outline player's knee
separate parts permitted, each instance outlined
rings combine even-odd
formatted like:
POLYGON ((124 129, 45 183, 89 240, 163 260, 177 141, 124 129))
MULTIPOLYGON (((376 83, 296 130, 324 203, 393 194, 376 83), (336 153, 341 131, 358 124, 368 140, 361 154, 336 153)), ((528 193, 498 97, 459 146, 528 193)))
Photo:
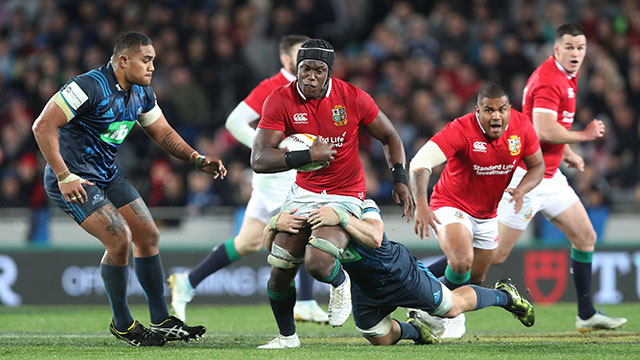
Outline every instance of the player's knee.
POLYGON ((362 329, 357 326, 357 330, 373 345, 391 345, 394 343, 391 334, 393 327, 393 321, 390 314, 385 317, 379 323, 371 327, 366 329, 362 329))
POLYGON ((334 268, 336 263, 336 259, 331 255, 319 250, 312 247, 307 247, 305 255, 305 266, 309 274, 314 278, 319 280, 326 279, 330 275, 334 268))
POLYGON ((234 244, 236 247, 239 255, 243 256, 257 252, 262 247, 262 243, 260 238, 243 238, 237 237, 234 242, 234 244))
POLYGON ((459 274, 463 274, 470 271, 473 263, 473 255, 464 255, 453 259, 449 259, 449 265, 453 271, 459 274))
POLYGON ((128 236, 124 236, 120 237, 116 240, 111 242, 106 248, 108 254, 111 259, 115 264, 120 265, 127 264, 131 245, 131 239, 130 234, 128 236))

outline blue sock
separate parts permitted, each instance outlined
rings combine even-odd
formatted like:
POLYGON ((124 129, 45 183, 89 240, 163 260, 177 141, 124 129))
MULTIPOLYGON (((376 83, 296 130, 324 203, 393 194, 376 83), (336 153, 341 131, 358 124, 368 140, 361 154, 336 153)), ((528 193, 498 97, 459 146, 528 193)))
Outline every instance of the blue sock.
POLYGON ((220 269, 225 267, 231 263, 236 261, 241 257, 236 251, 234 243, 234 238, 231 238, 223 244, 218 246, 210 253, 189 273, 188 277, 191 284, 194 289, 198 286, 199 283, 207 277, 220 269))
POLYGON ((299 283, 298 292, 298 300, 304 301, 309 300, 314 300, 313 294, 313 290, 314 280, 311 276, 306 270, 304 264, 299 267, 299 278, 298 285, 299 283))
POLYGON ((577 295, 578 311, 578 316, 584 320, 588 319, 596 313, 592 300, 591 288, 592 262, 593 252, 586 252, 571 248, 571 271, 573 275, 577 295))
POLYGON ((323 282, 331 284, 333 287, 337 287, 343 283, 346 280, 346 276, 343 269, 341 267, 340 262, 337 258, 336 260, 336 264, 332 272, 326 280, 325 278, 323 282))
POLYGON ((445 270, 447 266, 448 265, 446 256, 443 256, 431 264, 427 266, 427 267, 436 278, 439 278, 445 275, 445 270))
POLYGON ((392 320, 396 321, 399 324, 401 331, 400 339, 405 339, 416 340, 419 338, 420 334, 418 330, 413 324, 405 322, 402 322, 395 319, 392 320))
POLYGON ((282 292, 277 292, 273 291, 267 286, 268 293, 271 307, 279 329, 279 333, 284 336, 288 336, 293 335, 296 331, 293 310, 296 300, 296 293, 295 284, 292 284, 289 288, 282 292))
POLYGON ((445 277, 442 282, 446 286, 451 290, 453 290, 469 282, 470 276, 470 270, 464 274, 460 274, 453 271, 449 265, 447 265, 445 271, 445 277))
POLYGON ((110 303, 113 315, 113 321, 116 329, 120 331, 126 331, 132 324, 134 320, 131 315, 128 307, 127 298, 128 270, 128 266, 113 266, 101 263, 100 266, 101 274, 104 284, 106 293, 110 303))
POLYGON ((508 295, 503 291, 495 289, 490 289, 474 285, 469 285, 476 293, 477 299, 477 303, 475 309, 476 310, 482 309, 490 306, 494 306, 507 307, 510 303, 510 299, 508 295))
POLYGON ((142 258, 138 257, 134 257, 133 261, 136 274, 147 299, 150 313, 151 323, 155 324, 159 324, 169 317, 164 295, 164 276, 160 254, 154 256, 142 258))

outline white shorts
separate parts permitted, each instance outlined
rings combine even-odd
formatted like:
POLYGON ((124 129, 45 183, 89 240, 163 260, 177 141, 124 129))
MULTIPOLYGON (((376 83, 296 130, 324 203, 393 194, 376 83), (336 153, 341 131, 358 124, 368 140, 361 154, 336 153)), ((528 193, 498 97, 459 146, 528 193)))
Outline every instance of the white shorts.
MULTIPOLYGON (((540 212, 548 219, 554 218, 579 200, 579 198, 571 186, 569 186, 567 179, 558 169, 552 178, 544 178, 541 183, 524 196, 522 209, 516 214, 514 210, 514 204, 509 202, 512 196, 505 192, 498 206, 498 221, 512 228, 520 230, 525 230, 534 215, 540 212)), ((512 180, 508 187, 515 188, 520 182, 522 178, 526 173, 526 170, 518 167, 515 171, 512 180)))
POLYGON ((256 219, 266 224, 269 222, 270 218, 278 213, 284 203, 291 186, 295 181, 296 173, 295 169, 285 172, 269 174, 261 174, 253 173, 252 184, 252 194, 245 211, 245 216, 256 219))
POLYGON ((351 196, 338 195, 312 192, 305 189, 294 183, 291 188, 283 206, 281 210, 288 211, 294 209, 298 209, 295 214, 303 216, 308 216, 311 211, 317 209, 322 206, 327 206, 349 212, 360 219, 364 208, 364 202, 355 197, 351 196))
POLYGON ((472 243, 474 248, 486 250, 492 250, 497 247, 498 229, 497 218, 483 219, 479 219, 472 216, 463 211, 453 207, 442 207, 433 212, 441 223, 436 225, 438 231, 448 224, 457 223, 463 224, 471 233, 473 241, 472 243))

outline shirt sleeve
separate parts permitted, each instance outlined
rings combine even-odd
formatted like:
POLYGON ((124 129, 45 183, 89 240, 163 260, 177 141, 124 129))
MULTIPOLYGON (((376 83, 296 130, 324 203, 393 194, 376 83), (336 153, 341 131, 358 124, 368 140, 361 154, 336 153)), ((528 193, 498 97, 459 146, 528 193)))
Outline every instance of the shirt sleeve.
POLYGON ((67 118, 67 122, 71 120, 78 115, 87 112, 95 107, 96 95, 96 81, 87 76, 79 76, 70 79, 61 89, 59 92, 54 95, 53 100, 62 110, 67 118))
POLYGON ((461 133, 457 124, 457 119, 452 122, 448 123, 442 130, 433 136, 430 140, 434 142, 442 151, 445 155, 447 159, 454 157, 457 152, 464 148, 465 144, 464 142, 465 136, 461 133))
POLYGON ((266 79, 261 81, 259 85, 254 88, 250 93, 243 101, 260 116, 262 113, 263 105, 267 97, 274 89, 268 86, 268 80, 270 79, 266 79))
POLYGON ((262 116, 258 124, 258 128, 270 130, 285 131, 285 118, 283 112, 284 110, 282 104, 282 97, 279 93, 275 92, 269 95, 266 99, 262 108, 262 116))
POLYGON ((533 112, 549 110, 557 114, 560 104, 562 100, 562 90, 558 86, 552 85, 544 85, 546 86, 541 86, 534 90, 534 93, 532 94, 533 104, 532 103, 533 112))
POLYGON ((357 91, 357 106, 361 119, 361 125, 367 125, 374 121, 377 116, 379 112, 379 109, 372 97, 366 92, 356 87, 357 91))

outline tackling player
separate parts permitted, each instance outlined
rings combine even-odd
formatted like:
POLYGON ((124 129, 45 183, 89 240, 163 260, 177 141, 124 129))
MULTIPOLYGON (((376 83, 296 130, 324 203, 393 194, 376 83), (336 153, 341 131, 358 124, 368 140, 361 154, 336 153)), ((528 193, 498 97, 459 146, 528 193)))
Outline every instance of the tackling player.
MULTIPOLYGON (((480 309, 491 306, 500 306, 510 312, 528 328, 535 323, 534 307, 521 296, 508 279, 498 281, 494 290, 473 285, 463 286, 451 291, 436 279, 423 264, 413 256, 404 245, 388 240, 384 231, 384 224, 377 204, 372 199, 365 199, 361 219, 334 208, 324 206, 310 212, 308 220, 314 230, 322 226, 341 226, 349 235, 351 239, 339 258, 345 270, 351 275, 353 312, 356 328, 372 345, 392 345, 403 339, 410 339, 419 344, 438 343, 438 336, 443 330, 441 323, 428 315, 453 318, 461 313, 480 309), (392 313, 398 307, 406 307, 423 310, 412 312, 408 323, 392 318, 392 313)), ((268 250, 275 235, 278 230, 288 231, 291 227, 295 228, 296 220, 290 213, 282 212, 275 222, 275 226, 265 228, 264 236, 265 246, 268 250)))
POLYGON ((39 147, 47 162, 44 177, 45 188, 51 201, 69 215, 87 232, 100 240, 106 249, 100 265, 101 274, 113 314, 109 328, 113 335, 135 346, 162 346, 169 340, 185 340, 199 338, 206 332, 203 326, 190 327, 168 313, 164 297, 164 277, 159 251, 159 232, 145 203, 115 163, 117 149, 137 122, 149 137, 165 151, 178 158, 194 164, 199 170, 212 174, 214 178, 223 178, 227 171, 220 160, 201 155, 185 142, 168 123, 156 102, 156 98, 150 84, 154 70, 153 61, 156 54, 150 38, 138 32, 127 32, 116 41, 110 61, 101 67, 70 79, 49 101, 33 125, 33 131, 39 147), (134 269, 145 294, 149 307, 151 322, 149 330, 132 318, 127 303, 128 259, 132 241, 134 269))
POLYGON ((478 93, 476 111, 456 119, 435 135, 417 152, 410 165, 412 189, 416 196, 415 232, 422 238, 429 238, 428 225, 434 229, 440 246, 448 261, 442 282, 451 290, 469 282, 480 285, 492 261, 498 235, 496 209, 504 191, 514 196, 509 205, 518 211, 522 205, 522 197, 542 180, 544 169, 539 143, 533 128, 525 115, 511 108, 506 92, 499 85, 489 84, 478 93), (434 187, 430 203, 427 198, 431 168, 446 162, 447 164, 439 180, 434 187), (527 168, 525 176, 511 187, 507 187, 520 160, 524 162, 527 168))
MULTIPOLYGON (((576 318, 576 327, 579 332, 586 332, 596 329, 614 329, 626 323, 627 319, 610 317, 596 311, 593 304, 591 290, 592 259, 596 241, 596 233, 584 207, 575 192, 569 185, 566 178, 558 168, 564 159, 568 167, 584 171, 584 162, 581 156, 573 152, 569 144, 593 140, 602 137, 605 132, 605 124, 594 118, 583 131, 571 131, 576 105, 578 71, 585 57, 587 45, 584 29, 578 24, 564 24, 557 29, 553 55, 535 70, 528 80, 523 97, 523 112, 530 117, 539 138, 546 168, 543 181, 524 197, 521 211, 510 206, 511 196, 505 192, 498 208, 499 230, 499 243, 494 262, 496 264, 503 263, 535 214, 540 212, 565 234, 571 243, 571 267, 578 299, 578 314, 576 318)), ((520 166, 515 173, 510 186, 518 182, 525 172, 520 166)))
MULTIPOLYGON (((172 297, 171 304, 178 318, 185 320, 186 304, 191 301, 200 282, 213 273, 246 255, 252 254, 260 249, 262 231, 271 217, 278 213, 296 176, 295 169, 279 173, 265 174, 253 173, 251 197, 246 207, 245 216, 238 235, 217 247, 190 272, 172 274, 169 279, 172 297)), ((261 118, 263 102, 273 90, 288 84, 295 79, 296 65, 296 55, 301 44, 310 38, 300 35, 287 35, 282 38, 279 45, 280 57, 282 68, 279 73, 263 81, 241 102, 235 108, 227 118, 226 127, 238 141, 251 148, 257 131, 250 125, 261 118)), ((313 299, 313 280, 307 272, 301 269, 299 276, 299 289, 298 300, 294 308, 294 320, 328 323, 328 316, 313 299)))
MULTIPOLYGON (((375 138, 381 141, 388 153, 389 167, 393 169, 395 185, 393 193, 397 203, 404 206, 403 216, 409 218, 413 212, 413 200, 407 185, 403 144, 389 119, 380 111, 371 97, 357 87, 330 76, 335 56, 333 48, 327 41, 312 39, 303 43, 297 55, 297 80, 274 91, 266 100, 252 151, 251 165, 257 173, 280 172, 299 167, 312 161, 327 162, 327 167, 311 172, 298 172, 282 211, 296 211, 296 215, 305 216, 320 206, 330 206, 359 216, 362 211, 365 189, 364 171, 357 152, 359 127, 366 127, 375 138), (284 152, 276 147, 282 138, 295 133, 311 133, 318 137, 309 150, 284 152)), ((279 328, 279 336, 260 348, 279 348, 299 346, 299 340, 296 334, 292 311, 295 300, 295 288, 293 281, 299 265, 304 263, 309 273, 317 280, 331 284, 331 296, 329 306, 329 323, 341 327, 351 312, 350 281, 336 257, 350 239, 340 226, 325 226, 311 230, 308 225, 295 232, 278 232, 267 260, 273 266, 268 286, 269 299, 279 328)))

